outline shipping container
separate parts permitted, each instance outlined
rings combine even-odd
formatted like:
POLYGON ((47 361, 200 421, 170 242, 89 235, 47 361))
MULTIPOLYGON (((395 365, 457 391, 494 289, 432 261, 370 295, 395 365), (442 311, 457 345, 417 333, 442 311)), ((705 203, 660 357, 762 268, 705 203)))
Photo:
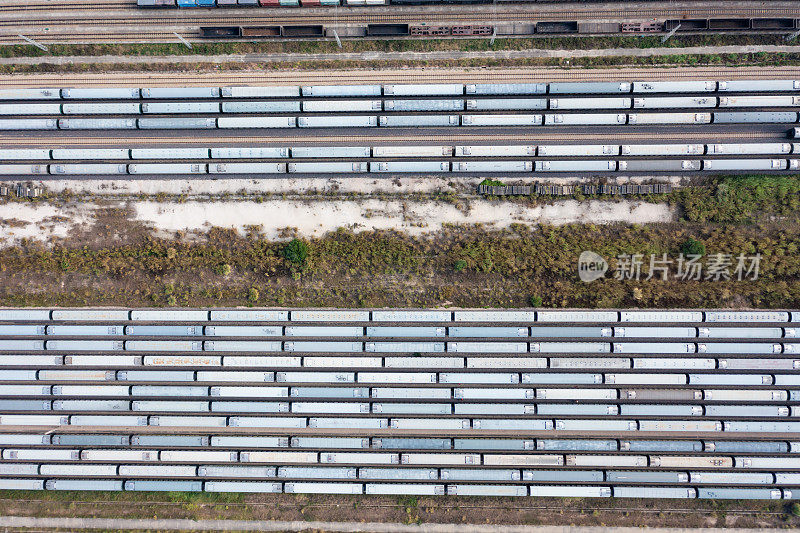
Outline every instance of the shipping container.
MULTIPOLYGON (((210 148, 211 158, 218 159, 237 159, 260 158, 289 158, 289 148, 265 147, 245 147, 237 148, 231 147, 229 148, 210 148)), ((211 310, 211 321, 222 320, 251 321, 256 320, 270 321, 274 320, 284 321, 288 320, 288 311, 254 310, 211 310)))
POLYGON ((499 126, 503 127, 516 126, 533 126, 542 125, 542 115, 536 114, 514 114, 492 115, 487 114, 479 115, 465 115, 461 115, 461 124, 465 126, 499 126))
MULTIPOLYGON (((698 328, 698 336, 706 338, 731 339, 771 338, 782 338, 782 328, 750 327, 722 327, 702 328, 698 328)), ((766 353, 772 353, 771 351, 766 353)))
POLYGON ((224 98, 288 98, 300 96, 300 88, 297 86, 258 86, 253 87, 247 86, 233 86, 229 87, 223 87, 220 95, 224 98))
POLYGON ((437 450, 447 450, 451 449, 451 439, 437 438, 410 438, 373 438, 373 447, 379 449, 396 449, 400 450, 404 449, 437 450))
POLYGON ((485 173, 498 172, 531 172, 533 169, 533 163, 530 161, 472 161, 468 162, 460 162, 451 164, 453 172, 481 172, 485 173))
POLYGON ((638 369, 716 369, 716 359, 700 359, 678 358, 633 358, 633 368, 638 369))
MULTIPOLYGON (((0 131, 15 130, 56 130, 59 126, 59 121, 67 121, 67 128, 71 122, 79 119, 57 119, 37 118, 35 119, 0 119, 0 131)), ((131 120, 129 121, 134 124, 125 127, 130 128, 135 128, 135 121, 131 120)), ((75 126, 79 125, 76 122, 75 126)))
POLYGON ((527 496, 527 487, 514 485, 476 485, 455 484, 451 485, 447 485, 447 495, 470 496, 502 496, 506 497, 513 496, 527 496))
MULTIPOLYGON (((557 369, 583 369, 606 368, 616 369, 623 368, 631 368, 631 360, 627 358, 599 357, 595 358, 559 358, 550 358, 550 368, 557 369)), ((594 376, 595 379, 597 375, 585 374, 582 376, 594 376)), ((598 382, 592 378, 592 383, 598 382)), ((523 374, 523 383, 526 378, 523 374)))
POLYGON ((544 83, 517 83, 513 84, 470 84, 465 86, 466 94, 485 95, 521 95, 544 94, 547 92, 547 85, 544 83))
POLYGON ((473 373, 443 372, 439 374, 439 383, 460 384, 516 384, 520 382, 519 373, 504 373, 479 372, 473 373))
POLYGON ((707 147, 707 154, 725 154, 740 155, 763 154, 787 154, 792 152, 792 145, 789 143, 750 143, 748 144, 709 144, 707 147))
POLYGON ((603 471, 582 471, 560 470, 522 470, 522 479, 526 481, 547 482, 603 482, 603 471))
POLYGON ((767 500, 774 499, 782 499, 781 491, 777 489, 757 488, 698 488, 698 498, 721 499, 735 499, 739 500, 750 499, 763 499, 767 500))
POLYGON ((156 491, 179 492, 202 492, 202 482, 198 481, 184 481, 134 480, 124 481, 124 490, 129 491, 156 491))
POLYGON ((346 115, 344 116, 302 116, 297 118, 297 126, 304 128, 324 128, 347 127, 374 127, 378 125, 378 118, 373 115, 346 115))
POLYGON ((552 430, 554 426, 552 420, 514 419, 473 419, 472 426, 473 429, 487 431, 499 431, 503 430, 516 431, 537 431, 552 430))
MULTIPOLYGON (((449 369, 464 368, 465 358, 447 357, 421 357, 411 356, 409 357, 388 357, 384 358, 384 366, 387 368, 416 368, 449 369)), ((376 366, 380 367, 379 362, 376 366)))
MULTIPOLYGON (((57 103, 39 103, 35 104, 0 104, 0 115, 46 115, 51 114, 60 115, 62 106, 57 103)), ((70 104, 63 104, 66 106, 70 104)))
POLYGON ((608 98, 572 98, 550 99, 549 104, 549 109, 570 110, 574 110, 611 109, 627 109, 631 108, 631 98, 608 98))
POLYGON ((365 398, 369 397, 369 388, 331 387, 302 387, 292 386, 289 394, 293 397, 322 398, 365 398))
MULTIPOLYGON (((447 388, 371 388, 371 397, 377 399, 450 399, 451 397, 451 389, 447 388)), ((351 390, 349 389, 340 389, 343 390, 351 390)))
POLYGON ((549 84, 549 88, 548 92, 551 94, 588 94, 619 93, 631 93, 631 84, 627 82, 555 82, 549 84))
POLYGON ((604 172, 616 170, 617 166, 616 161, 582 160, 566 160, 562 161, 535 161, 535 170, 539 172, 604 172))
POLYGON ((241 101, 239 102, 222 102, 221 107, 223 113, 300 113, 301 109, 301 105, 299 101, 269 101, 265 102, 251 101, 241 101))
POLYGON ((759 401, 765 402, 772 401, 786 401, 788 396, 786 391, 769 390, 733 390, 711 389, 706 389, 704 392, 704 400, 723 401, 752 402, 759 401))
POLYGON ((347 418, 343 417, 335 418, 329 418, 315 417, 308 419, 308 427, 322 429, 384 429, 388 427, 387 419, 383 418, 347 418))
POLYGON ((467 368, 488 369, 504 369, 508 368, 531 369, 536 368, 538 369, 547 367, 547 358, 523 357, 467 357, 467 368))
POLYGON ((530 496, 539 497, 611 497, 611 487, 589 486, 538 486, 530 485, 529 490, 530 496))
POLYGON ((536 439, 536 449, 548 451, 616 451, 618 447, 616 440, 577 439, 562 439, 558 440, 548 439, 536 439))
MULTIPOLYGON (((603 382, 603 378, 602 374, 586 373, 563 373, 543 372, 541 373, 526 373, 522 374, 522 383, 529 384, 598 384, 603 382)), ((553 366, 551 361, 551 368, 571 368, 567 366, 553 366)), ((545 388, 540 390, 544 392, 545 388)))
POLYGON ((455 146, 455 156, 491 157, 509 157, 532 156, 536 156, 536 146, 532 145, 494 146, 468 145, 470 146, 455 146))
MULTIPOLYGON (((486 399, 520 400, 531 399, 535 397, 534 389, 510 388, 453 388, 454 398, 467 400, 486 399)), ((440 390, 447 390, 449 393, 449 389, 437 389, 440 390)))
POLYGON ((52 99, 61 99, 61 90, 53 88, 18 88, 16 89, 0 89, 0 99, 5 100, 29 100, 52 99))
POLYGON ((605 432, 614 431, 636 431, 638 426, 637 422, 633 420, 607 419, 585 420, 578 420, 564 419, 555 421, 555 429, 569 431, 601 431, 605 432))
MULTIPOLYGON (((145 104, 122 102, 115 102, 113 103, 66 103, 61 106, 63 114, 68 115, 113 115, 140 114, 145 104)), ((47 104, 38 104, 41 105, 49 105, 47 104)), ((1 110, 0 114, 3 114, 1 110)))
POLYGON ((619 145, 538 145, 538 156, 569 157, 604 156, 615 155, 619 155, 619 145))
POLYGON ((606 472, 606 481, 612 483, 685 483, 689 481, 689 477, 687 473, 681 472, 666 472, 644 471, 612 471, 610 470, 606 472))
POLYGON ((445 337, 447 333, 446 327, 424 326, 368 326, 366 329, 366 335, 369 337, 384 337, 388 338, 399 337, 425 338, 428 337, 445 337))
MULTIPOLYGON (((140 99, 140 90, 137 88, 65 88, 60 90, 60 98, 67 99, 140 99)), ((40 91, 45 91, 48 89, 40 89, 40 91)))
POLYGON ((717 421, 670 420, 668 421, 658 420, 639 420, 639 431, 667 432, 717 432, 722 431, 722 423, 717 421))
POLYGON ((164 465, 161 464, 157 465, 119 465, 119 476, 142 477, 195 477, 197 474, 197 466, 164 465))
MULTIPOLYGON (((50 150, 44 149, 0 149, 0 160, 39 160, 50 159, 50 150)), ((55 152, 62 152, 62 150, 53 150, 55 155, 55 152)), ((95 152, 95 150, 87 150, 87 152, 95 152)), ((123 152, 127 152, 127 150, 119 150, 123 152)), ((54 155, 54 159, 63 157, 57 157, 54 155)))
POLYGON ((704 97, 686 96, 684 97, 645 97, 633 99, 633 108, 638 109, 694 108, 711 108, 716 107, 718 101, 716 97, 704 97))
POLYGON ((724 170, 785 170, 788 165, 787 160, 783 159, 735 159, 713 160, 705 159, 703 162, 703 170, 713 170, 717 171, 724 170))
POLYGON ((204 447, 209 445, 209 438, 205 436, 195 435, 154 435, 135 435, 131 436, 131 444, 135 446, 158 447, 204 447))
POLYGON ((406 430, 427 430, 446 431, 470 429, 470 419, 462 419, 421 418, 391 418, 390 425, 391 429, 406 430))
POLYGON ((538 338, 570 338, 593 337, 610 337, 612 334, 612 328, 592 327, 564 327, 558 326, 554 327, 550 326, 532 326, 530 330, 531 337, 538 338))
MULTIPOLYGON (((538 99, 526 98, 493 98, 495 99, 466 100, 466 109, 472 111, 486 111, 509 110, 542 110, 547 109, 547 100, 543 98, 538 99)), ((463 101, 453 101, 461 103, 463 110, 463 101)))
POLYGON ((703 154, 706 147, 702 144, 644 144, 642 145, 621 145, 621 155, 644 156, 654 155, 661 156, 673 156, 686 155, 703 154))
POLYGON ((284 492, 288 494, 297 493, 305 493, 309 494, 313 493, 330 494, 363 494, 363 485, 359 483, 334 483, 330 482, 314 483, 288 482, 284 484, 284 492))
POLYGON ((798 112, 779 112, 717 112, 713 113, 713 123, 796 123, 798 118, 798 112))

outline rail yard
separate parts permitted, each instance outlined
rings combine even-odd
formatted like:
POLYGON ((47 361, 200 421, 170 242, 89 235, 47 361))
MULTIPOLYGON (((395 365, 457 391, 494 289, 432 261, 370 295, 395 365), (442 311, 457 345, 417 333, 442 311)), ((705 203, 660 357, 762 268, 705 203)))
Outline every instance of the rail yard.
POLYGON ((2 457, 0 487, 8 489, 294 492, 345 494, 378 494, 773 499, 796 499, 796 408, 800 345, 793 342, 800 313, 777 311, 732 311, 318 310, 5 309, 0 312, 3 351, 0 392, 2 457))
MULTIPOLYGON (((471 524, 800 527, 800 278, 800 11, 795 1, 608 2, 377 0, 7 0, 0 9, 0 511, 22 525, 28 517, 190 518, 198 523, 171 527, 238 529, 224 518, 279 520, 266 528, 303 531, 302 521, 341 520, 348 531, 371 531, 369 522, 442 523, 452 531, 471 524)), ((143 521, 134 527, 156 531, 163 524, 143 521)))

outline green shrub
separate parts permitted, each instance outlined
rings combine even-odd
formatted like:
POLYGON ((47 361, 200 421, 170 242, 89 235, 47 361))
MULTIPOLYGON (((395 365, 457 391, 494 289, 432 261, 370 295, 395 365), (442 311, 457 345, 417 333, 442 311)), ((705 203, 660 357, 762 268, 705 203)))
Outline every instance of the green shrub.
POLYGON ((529 304, 530 302, 531 307, 542 307, 543 303, 543 301, 541 297, 536 295, 532 295, 529 299, 529 304))
POLYGON ((693 238, 688 238, 685 242, 681 244, 681 252, 685 255, 696 255, 701 256, 705 255, 706 249, 704 243, 700 241, 693 238))
POLYGON ((466 260, 460 259, 455 262, 453 267, 456 272, 461 272, 466 268, 467 264, 466 260))
POLYGON ((218 275, 223 276, 228 276, 232 272, 232 268, 230 264, 225 263, 225 264, 218 265, 218 266, 214 268, 214 272, 218 275))
POLYGON ((177 300, 175 296, 173 295, 169 295, 167 299, 167 305, 171 307, 173 307, 177 305, 177 300))
POLYGON ((489 179, 488 178, 483 180, 480 184, 480 185, 489 186, 504 186, 505 184, 499 180, 495 180, 489 179))
POLYGON ((294 264, 300 265, 306 260, 308 253, 308 246, 304 241, 297 239, 293 239, 283 248, 283 257, 294 264))
POLYGON ((800 503, 794 502, 791 506, 791 514, 797 517, 800 517, 800 503))
POLYGON ((260 296, 259 292, 256 288, 252 287, 248 290, 248 295, 247 297, 248 301, 253 302, 259 301, 258 300, 260 296))

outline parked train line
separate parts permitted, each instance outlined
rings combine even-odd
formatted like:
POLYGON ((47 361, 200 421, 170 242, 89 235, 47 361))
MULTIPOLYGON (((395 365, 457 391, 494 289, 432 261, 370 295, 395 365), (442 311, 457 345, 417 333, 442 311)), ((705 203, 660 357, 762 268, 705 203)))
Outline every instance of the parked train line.
POLYGON ((396 173, 511 173, 588 171, 619 172, 760 171, 800 170, 800 159, 788 159, 780 156, 791 153, 800 153, 800 143, 757 143, 753 144, 674 145, 635 145, 421 146, 329 147, 193 148, 113 149, 0 149, 0 161, 42 161, 52 158, 60 163, 0 163, 0 176, 31 176, 148 175, 258 174, 277 175, 291 173, 323 174, 396 173), (665 157, 690 157, 705 153, 726 159, 665 159, 665 157), (500 158, 537 156, 562 159, 530 160, 484 159, 488 157, 500 158), (612 160, 607 158, 626 156, 658 158, 612 160), (454 159, 408 162, 408 158, 434 159, 444 157, 454 159), (168 163, 149 163, 155 160, 189 161, 168 163), (122 161, 131 159, 146 162, 129 164, 122 161), (249 163, 248 159, 276 159, 249 163), (109 161, 101 163, 81 162, 98 160, 109 161), (387 158, 401 159, 397 161, 383 161, 387 158), (300 162, 281 162, 288 159, 300 162), (221 159, 235 161, 217 162, 221 159))
POLYGON ((800 341, 796 342, 800 311, 497 310, 139 309, 0 309, 0 488, 50 490, 159 490, 374 494, 795 499, 800 490, 800 341))

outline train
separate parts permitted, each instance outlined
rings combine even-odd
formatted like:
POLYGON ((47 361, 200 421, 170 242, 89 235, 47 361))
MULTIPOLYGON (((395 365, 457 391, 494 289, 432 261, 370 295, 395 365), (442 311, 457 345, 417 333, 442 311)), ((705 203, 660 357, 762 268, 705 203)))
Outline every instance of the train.
POLYGON ((510 114, 412 115, 271 116, 194 118, 174 117, 148 118, 28 118, 0 119, 0 131, 71 130, 135 130, 171 129, 178 130, 216 129, 275 129, 298 128, 365 128, 468 127, 598 126, 651 125, 748 124, 794 124, 798 122, 798 111, 777 111, 773 112, 661 113, 586 113, 531 115, 510 114))
POLYGON ((427 37, 440 38, 448 37, 513 36, 546 35, 644 35, 669 31, 674 28, 676 32, 737 32, 784 33, 800 27, 800 19, 713 19, 675 20, 643 22, 589 22, 577 21, 555 22, 544 21, 518 24, 497 25, 477 24, 458 24, 450 25, 419 23, 368 24, 363 26, 288 25, 252 26, 200 26, 199 33, 200 38, 215 39, 316 38, 410 37, 415 38, 427 37))
POLYGON ((796 342, 800 312, 784 310, 642 310, 430 309, 27 309, 0 310, 0 488, 40 490, 125 490, 363 494, 778 499, 797 499, 800 482, 799 405, 800 341, 796 342))
MULTIPOLYGON (((644 147, 657 159, 581 159, 594 145, 565 145, 497 147, 510 148, 536 156, 546 157, 557 148, 560 159, 530 160, 491 159, 408 161, 409 158, 428 157, 433 153, 452 157, 453 153, 482 153, 484 146, 318 147, 221 148, 89 149, 0 149, 0 160, 18 162, 0 164, 0 176, 94 176, 145 175, 311 174, 396 174, 400 173, 453 174, 584 172, 608 173, 730 171, 792 171, 800 169, 800 159, 791 159, 781 155, 800 151, 800 144, 764 143, 753 145, 696 145, 699 155, 706 149, 713 155, 759 155, 767 157, 712 159, 663 159, 673 154, 671 145, 603 145, 601 157, 625 157, 626 153, 644 147), (327 161, 322 158, 380 158, 382 153, 391 153, 396 161, 327 161), (275 159, 280 161, 240 162, 246 158, 275 159), (153 163, 148 161, 166 159, 189 162, 153 163), (86 163, 97 160, 116 160, 120 162, 86 163), (60 161, 54 164, 40 162, 51 158, 60 161), (126 163, 121 160, 134 160, 140 162, 126 163), (208 159, 212 162, 197 162, 208 159)), ((529 186, 527 191, 505 191, 498 194, 532 194, 529 186)), ((490 194, 498 187, 485 185, 481 192, 490 194)), ((693 150, 695 145, 680 145, 686 150, 693 150)), ((657 192, 653 185, 648 192, 657 192)), ((540 193, 552 193, 541 189, 540 193)))
MULTIPOLYGON (((207 321, 262 322, 397 322, 401 323, 476 322, 522 323, 531 322, 558 323, 665 323, 698 322, 739 324, 762 323, 789 323, 800 322, 800 311, 767 311, 708 310, 704 311, 676 310, 662 311, 634 310, 463 310, 399 310, 377 309, 373 310, 277 309, 184 309, 60 308, 56 309, 34 308, 21 309, 0 308, 0 322, 19 321, 23 322, 52 321, 98 322, 113 321, 170 322, 203 322, 207 321)), ((597 330, 597 336, 607 337, 612 335, 612 330, 605 327, 597 330)), ((586 335, 586 329, 579 329, 580 336, 586 335)))
MULTIPOLYGON (((792 94, 780 97, 779 104, 771 103, 770 96, 727 96, 731 93, 761 92, 768 93, 791 93, 800 90, 800 80, 786 79, 753 79, 743 80, 597 82, 593 81, 581 82, 454 84, 407 84, 275 86, 175 87, 147 88, 28 88, 0 89, 0 100, 26 101, 33 100, 51 101, 96 100, 153 100, 176 99, 194 101, 198 99, 265 98, 331 98, 408 97, 416 96, 433 97, 472 95, 476 97, 501 96, 565 95, 674 94, 691 95, 698 92, 701 96, 688 96, 684 102, 673 100, 667 107, 717 107, 719 103, 710 93, 725 93, 721 107, 780 105, 785 106, 798 105, 797 96, 792 94), (688 101, 689 98, 706 100, 688 101)), ((44 113, 62 112, 64 108, 44 107, 44 113)), ((644 98, 635 108, 651 107, 644 98)), ((631 107, 631 101, 625 100, 621 107, 631 107)), ((4 108, 6 114, 14 114, 13 110, 4 108)), ((133 112, 141 112, 137 106, 133 112)))

